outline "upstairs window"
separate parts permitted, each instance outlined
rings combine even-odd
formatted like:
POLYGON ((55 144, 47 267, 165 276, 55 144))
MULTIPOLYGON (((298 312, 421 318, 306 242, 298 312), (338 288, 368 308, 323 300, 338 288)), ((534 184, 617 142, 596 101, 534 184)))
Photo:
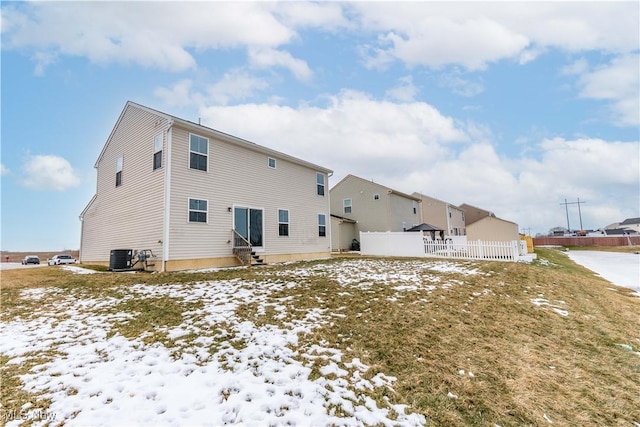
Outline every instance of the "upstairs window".
POLYGON ((268 167, 275 169, 276 167, 276 159, 274 158, 268 157, 268 167))
POLYGON ((343 202, 343 209, 345 214, 352 213, 352 199, 344 199, 343 202))
POLYGON ((326 235, 326 215, 324 214, 318 214, 318 233, 319 237, 325 237, 326 235))
POLYGON ((324 196, 325 194, 325 178, 324 174, 318 172, 316 175, 317 189, 317 195, 324 196))
POLYGON ((189 198, 189 222, 207 223, 208 201, 206 200, 189 198))
POLYGON ((374 200, 378 200, 380 199, 380 195, 378 194, 374 194, 373 197, 374 200))
POLYGON ((123 158, 122 156, 117 158, 116 163, 116 187, 122 185, 122 178, 123 162, 123 158))
POLYGON ((417 202, 415 201, 413 201, 413 214, 417 214, 417 202))
POLYGON ((159 134, 154 137, 154 144, 153 167, 153 171, 162 167, 162 159, 163 141, 162 134, 159 134))
POLYGON ((279 209, 278 212, 278 222, 279 236, 289 236, 289 210, 279 209))
POLYGON ((190 134, 190 168, 198 170, 207 171, 208 157, 208 139, 194 134, 190 134))

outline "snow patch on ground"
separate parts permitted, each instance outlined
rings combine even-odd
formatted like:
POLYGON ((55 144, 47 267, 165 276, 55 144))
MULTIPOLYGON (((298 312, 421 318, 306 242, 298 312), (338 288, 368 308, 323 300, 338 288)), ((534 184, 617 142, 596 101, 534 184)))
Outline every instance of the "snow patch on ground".
MULTIPOLYGON (((71 425, 219 425, 228 424, 261 425, 424 425, 427 420, 420 414, 408 414, 406 405, 395 404, 387 398, 382 402, 370 398, 380 388, 391 388, 395 379, 381 372, 375 373, 358 359, 345 360, 341 351, 324 343, 300 344, 299 339, 329 321, 330 317, 320 309, 292 310, 270 298, 270 294, 284 287, 299 286, 295 283, 245 282, 236 279, 193 284, 139 285, 118 289, 128 295, 122 299, 111 297, 92 298, 55 288, 31 289, 22 292, 23 298, 37 299, 41 309, 36 313, 0 325, 0 352, 9 358, 8 364, 32 362, 36 365, 21 378, 27 391, 52 400, 47 412, 56 414, 56 421, 71 425), (108 310, 124 300, 154 298, 171 298, 184 302, 201 302, 200 308, 184 313, 182 324, 164 331, 175 341, 167 348, 161 343, 146 344, 141 337, 130 339, 112 331, 113 327, 134 316, 108 310), (237 316, 236 309, 242 304, 256 304, 258 315, 271 308, 288 320, 279 325, 267 324, 260 326, 237 316)), ((19 425, 23 421, 15 420, 6 425, 19 425)))
POLYGON ((541 307, 550 307, 552 311, 564 317, 568 316, 569 312, 565 308, 567 302, 561 301, 556 301, 556 305, 552 304, 546 299, 544 299, 542 294, 539 294, 537 298, 532 298, 531 301, 534 305, 541 307))
POLYGON ((605 279, 616 285, 633 289, 640 295, 640 254, 614 252, 594 251, 581 251, 571 251, 566 253, 571 260, 593 271, 605 279))

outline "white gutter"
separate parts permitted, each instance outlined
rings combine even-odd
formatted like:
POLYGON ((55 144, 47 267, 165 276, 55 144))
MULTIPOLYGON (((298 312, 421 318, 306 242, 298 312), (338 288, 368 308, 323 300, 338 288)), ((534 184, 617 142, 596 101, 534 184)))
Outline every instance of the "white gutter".
POLYGON ((173 119, 170 119, 168 124, 167 133, 167 143, 165 169, 164 192, 164 212, 162 248, 162 263, 161 272, 166 272, 166 263, 169 258, 169 243, 170 235, 169 233, 170 227, 171 185, 171 162, 172 140, 172 133, 173 119))

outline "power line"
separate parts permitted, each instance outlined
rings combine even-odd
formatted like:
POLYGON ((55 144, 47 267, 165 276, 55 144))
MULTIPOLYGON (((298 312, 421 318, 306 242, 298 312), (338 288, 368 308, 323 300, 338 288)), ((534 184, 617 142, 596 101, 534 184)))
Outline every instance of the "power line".
POLYGON ((578 207, 580 223, 580 230, 581 230, 585 229, 583 227, 581 215, 581 210, 580 205, 588 202, 584 201, 580 201, 578 197, 576 202, 567 202, 567 201, 566 197, 564 203, 560 203, 560 205, 565 205, 566 214, 567 220, 567 227, 568 231, 571 231, 569 223, 568 205, 578 204, 578 207))

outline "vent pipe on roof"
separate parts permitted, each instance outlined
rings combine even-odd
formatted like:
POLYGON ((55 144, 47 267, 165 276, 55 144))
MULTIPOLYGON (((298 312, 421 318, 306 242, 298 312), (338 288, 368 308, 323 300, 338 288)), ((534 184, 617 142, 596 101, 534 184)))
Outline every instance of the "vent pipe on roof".
POLYGON ((201 125, 201 119, 199 116, 198 120, 198 124, 201 125))

